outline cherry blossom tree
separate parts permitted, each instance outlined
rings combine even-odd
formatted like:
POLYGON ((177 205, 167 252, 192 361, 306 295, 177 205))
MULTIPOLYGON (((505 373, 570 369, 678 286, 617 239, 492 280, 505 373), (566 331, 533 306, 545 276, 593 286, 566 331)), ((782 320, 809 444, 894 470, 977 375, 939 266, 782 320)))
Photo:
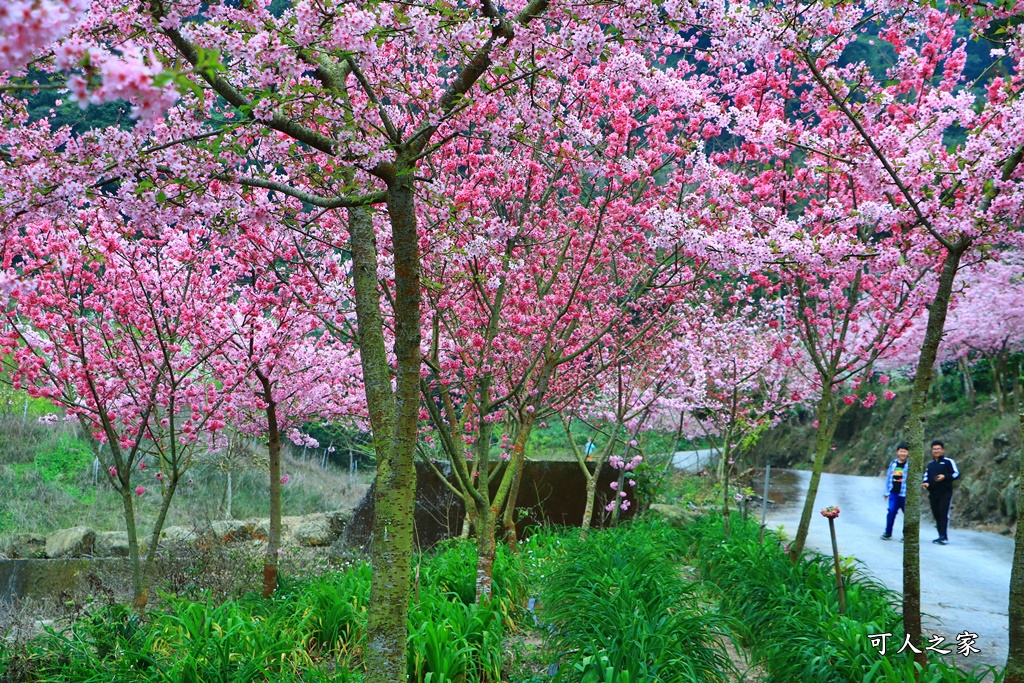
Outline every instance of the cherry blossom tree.
POLYGON ((439 179, 423 214, 430 238, 424 249, 428 379, 424 380, 425 416, 433 422, 435 443, 455 470, 454 490, 465 500, 479 542, 479 595, 488 595, 495 525, 500 517, 509 544, 515 546, 515 502, 531 428, 540 416, 558 410, 582 392, 604 368, 631 363, 637 345, 659 339, 665 304, 682 298, 695 277, 694 260, 682 251, 670 226, 653 225, 648 214, 660 211, 684 187, 686 149, 677 138, 694 121, 682 105, 698 93, 681 79, 690 69, 653 70, 641 54, 621 54, 601 64, 578 68, 572 82, 539 82, 534 86, 554 125, 509 136, 493 134, 458 143, 423 167, 439 179), (494 458, 491 441, 496 424, 505 426, 494 458))
POLYGON ((1019 354, 1024 350, 1024 258, 1017 250, 1003 253, 999 252, 966 272, 961 278, 961 288, 952 302, 945 334, 939 350, 939 361, 957 361, 963 372, 966 393, 973 397, 973 382, 970 375, 970 365, 982 357, 989 363, 997 404, 1004 409, 1009 409, 1021 399, 1021 370, 1019 354), (1011 354, 1018 354, 1017 368, 1010 367, 1011 354))
MULTIPOLYGON (((271 256, 282 262, 297 258, 297 250, 287 233, 263 230, 258 239, 234 240, 233 264, 239 274, 245 274, 230 301, 232 327, 236 332, 222 348, 224 359, 232 372, 244 374, 229 406, 229 413, 241 431, 264 437, 268 447, 269 499, 269 530, 264 564, 263 597, 271 597, 278 585, 278 556, 281 538, 281 487, 284 482, 281 470, 282 435, 290 431, 294 439, 303 439, 296 429, 306 422, 317 420, 329 421, 352 416, 361 411, 354 391, 360 380, 358 355, 331 335, 322 333, 319 319, 305 301, 277 278, 281 268, 269 272, 260 266, 271 256)), ((260 232, 258 226, 246 226, 251 238, 260 232)))
POLYGON ((795 336, 781 324, 782 307, 772 299, 749 300, 749 288, 721 283, 712 284, 681 318, 675 334, 676 354, 689 360, 687 370, 675 374, 672 384, 656 406, 670 428, 673 420, 679 420, 679 432, 689 438, 700 436, 707 438, 719 457, 719 470, 723 484, 723 512, 728 533, 729 497, 728 477, 735 460, 740 459, 764 430, 774 425, 790 408, 807 400, 812 394, 811 388, 793 365, 805 359, 799 356, 795 336))
POLYGON ((207 438, 225 426, 223 404, 233 385, 214 381, 209 363, 230 332, 215 304, 225 296, 229 282, 218 274, 218 251, 199 247, 215 230, 216 218, 181 213, 159 217, 179 224, 172 227, 155 217, 132 213, 133 207, 125 205, 119 213, 90 209, 61 219, 26 225, 21 234, 4 242, 2 265, 8 285, 4 292, 0 348, 6 372, 14 386, 64 406, 101 443, 111 483, 122 498, 132 566, 132 586, 137 608, 144 608, 164 520, 176 490, 207 438), (141 560, 135 498, 160 491, 158 510, 145 558, 141 560))

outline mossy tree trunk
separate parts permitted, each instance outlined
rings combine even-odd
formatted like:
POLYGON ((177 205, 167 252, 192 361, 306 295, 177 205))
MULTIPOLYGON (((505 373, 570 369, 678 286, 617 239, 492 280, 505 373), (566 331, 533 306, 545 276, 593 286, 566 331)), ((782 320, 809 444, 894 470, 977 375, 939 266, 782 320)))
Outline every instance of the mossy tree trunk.
MULTIPOLYGON (((946 251, 936 292, 930 304, 926 330, 915 372, 908 432, 910 451, 906 476, 908 483, 904 519, 903 568, 903 620, 905 633, 916 646, 922 643, 920 587, 920 530, 922 487, 914 483, 922 480, 925 457, 925 417, 932 374, 943 332, 956 274, 962 257, 971 244, 969 239, 960 239, 946 251)), ((914 655, 915 661, 923 666, 927 665, 927 653, 922 650, 914 655)))
POLYGON ((796 535, 790 547, 790 557, 793 562, 798 561, 803 552, 816 502, 816 498, 826 457, 830 448, 838 420, 835 397, 831 384, 827 383, 823 386, 816 411, 816 422, 817 422, 812 471, 796 535))
MULTIPOLYGON (((1017 399, 1021 445, 1017 491, 1017 513, 1014 552, 1011 571, 1008 611, 1009 617, 1009 646, 1004 679, 1006 683, 1024 683, 1024 401, 1018 392, 1017 399)), ((1020 386, 1020 367, 1015 380, 1015 388, 1020 386)))
POLYGON ((388 207, 395 235, 396 319, 406 318, 400 326, 396 320, 396 351, 399 379, 397 395, 392 391, 391 369, 384 340, 376 242, 370 211, 365 208, 353 208, 348 211, 357 319, 357 333, 368 409, 377 463, 375 513, 371 551, 372 579, 368 618, 366 655, 367 683, 390 683, 405 680, 408 603, 411 586, 412 520, 415 486, 413 458, 418 407, 419 339, 419 266, 412 189, 408 184, 401 190, 389 190, 388 207), (408 395, 410 375, 417 376, 412 401, 408 395), (396 422, 404 422, 401 436, 396 429, 396 422), (411 330, 409 316, 415 321, 411 330))

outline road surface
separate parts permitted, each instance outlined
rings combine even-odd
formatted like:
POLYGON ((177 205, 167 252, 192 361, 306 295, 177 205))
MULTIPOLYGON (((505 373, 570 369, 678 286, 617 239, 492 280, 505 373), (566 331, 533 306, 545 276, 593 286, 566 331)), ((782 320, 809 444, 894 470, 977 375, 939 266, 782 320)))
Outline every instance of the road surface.
MULTIPOLYGON (((921 566, 923 629, 926 637, 938 633, 955 652, 955 636, 965 630, 978 635, 976 646, 982 651, 966 659, 954 654, 949 655, 960 667, 968 663, 1004 665, 1008 646, 1007 605, 1014 539, 991 533, 949 528, 949 545, 942 546, 931 543, 937 534, 930 512, 926 512, 921 519, 921 566)), ((841 511, 836 523, 839 554, 858 558, 868 573, 902 595, 902 513, 897 518, 893 540, 880 540, 885 525, 886 507, 883 478, 822 474, 806 547, 831 555, 831 545, 827 520, 817 512, 823 507, 838 505, 841 511)), ((770 530, 783 526, 783 533, 790 538, 795 535, 810 474, 804 471, 792 471, 797 478, 795 488, 787 497, 789 501, 769 511, 767 525, 770 530)), ((774 485, 777 471, 772 471, 772 481, 774 485)), ((958 503, 954 492, 953 506, 958 503)))
POLYGON ((705 450, 679 451, 672 454, 672 462, 674 467, 687 473, 695 473, 705 469, 711 469, 718 458, 718 452, 712 449, 703 449, 705 450))

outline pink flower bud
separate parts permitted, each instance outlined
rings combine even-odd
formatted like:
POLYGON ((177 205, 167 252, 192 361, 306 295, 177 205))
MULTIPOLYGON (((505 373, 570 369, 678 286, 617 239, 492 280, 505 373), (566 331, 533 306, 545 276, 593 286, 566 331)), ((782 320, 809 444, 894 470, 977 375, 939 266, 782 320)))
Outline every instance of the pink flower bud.
POLYGON ((821 515, 825 517, 830 519, 834 519, 839 516, 840 510, 838 506, 831 506, 824 508, 820 511, 821 515))
POLYGON ((140 485, 136 487, 135 491, 136 495, 140 496, 144 494, 146 492, 146 488, 140 485))
POLYGON ((609 485, 612 490, 617 490, 618 488, 618 482, 616 481, 612 481, 609 485))
POLYGON ((109 473, 112 478, 116 478, 118 475, 116 467, 112 466, 107 469, 109 473))
POLYGON ((289 482, 290 478, 291 477, 287 474, 286 474, 281 477, 280 482, 282 484, 286 484, 289 482))
POLYGON ((886 390, 883 394, 884 401, 885 400, 890 401, 894 399, 896 395, 895 393, 890 390, 886 390))
POLYGON ((144 461, 143 461, 139 463, 139 469, 140 471, 144 471, 148 468, 147 467, 144 461))
POLYGON ((853 405, 857 401, 857 397, 854 395, 847 395, 843 397, 843 402, 847 405, 853 405))
POLYGON ((163 475, 161 472, 157 472, 155 476, 155 477, 157 480, 161 480, 163 479, 163 475))

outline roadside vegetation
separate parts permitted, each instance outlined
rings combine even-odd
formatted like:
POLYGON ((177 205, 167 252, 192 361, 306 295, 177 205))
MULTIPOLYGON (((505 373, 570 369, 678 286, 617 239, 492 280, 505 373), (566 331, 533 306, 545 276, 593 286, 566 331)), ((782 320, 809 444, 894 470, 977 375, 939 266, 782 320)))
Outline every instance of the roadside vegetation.
MULTIPOLYGON (((829 559, 811 555, 796 565, 789 562, 779 539, 771 532, 759 543, 756 523, 735 513, 725 538, 720 515, 712 511, 672 524, 652 514, 620 527, 592 531, 582 538, 578 529, 537 529, 513 555, 503 543, 498 545, 491 601, 475 604, 475 547, 471 541, 453 540, 415 559, 415 588, 410 602, 408 676, 409 683, 671 683, 746 681, 900 682, 913 679, 914 661, 891 651, 882 657, 867 636, 873 633, 902 633, 895 595, 851 569, 847 585, 849 610, 840 616, 829 559)), ((370 571, 367 562, 358 560, 320 576, 285 575, 278 593, 268 601, 253 592, 216 599, 205 591, 163 592, 157 607, 140 615, 122 604, 98 603, 71 621, 56 621, 32 639, 0 644, 0 680, 11 683, 188 682, 239 683, 253 681, 363 681, 370 571)), ((919 681, 1001 681, 1001 674, 985 670, 968 673, 956 670, 952 656, 933 655, 919 681)), ((689 502, 702 500, 699 483, 694 477, 676 488, 689 502)))

